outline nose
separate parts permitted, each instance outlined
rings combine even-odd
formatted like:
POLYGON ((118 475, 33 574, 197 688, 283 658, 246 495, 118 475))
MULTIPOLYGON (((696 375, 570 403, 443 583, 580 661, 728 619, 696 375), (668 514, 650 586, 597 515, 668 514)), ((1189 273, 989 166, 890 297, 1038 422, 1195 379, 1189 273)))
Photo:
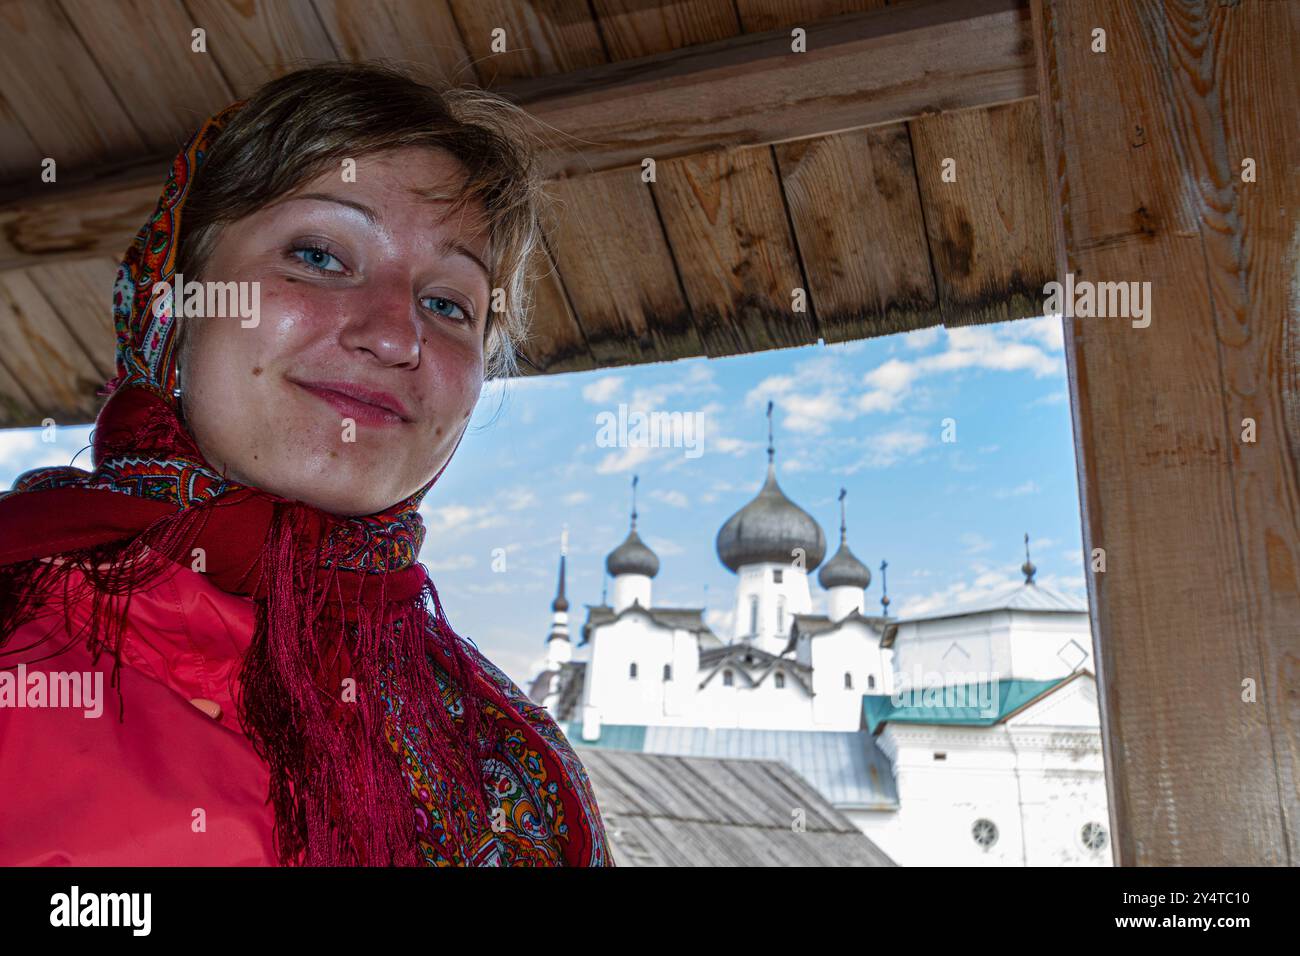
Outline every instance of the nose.
POLYGON ((415 368, 419 366, 421 341, 413 296, 409 283, 395 279, 378 279, 357 290, 357 300, 340 335, 340 342, 347 350, 368 353, 386 367, 415 368))

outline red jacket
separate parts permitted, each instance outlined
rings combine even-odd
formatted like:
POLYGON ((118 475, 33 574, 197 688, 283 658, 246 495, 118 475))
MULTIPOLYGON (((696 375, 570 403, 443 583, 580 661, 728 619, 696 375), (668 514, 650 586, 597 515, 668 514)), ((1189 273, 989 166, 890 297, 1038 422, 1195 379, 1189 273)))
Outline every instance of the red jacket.
MULTIPOLYGON (((107 651, 96 664, 81 644, 26 667, 29 686, 37 672, 100 674, 99 716, 88 715, 89 698, 79 707, 18 707, 0 687, 0 865, 277 865, 271 837, 275 817, 268 801, 268 770, 240 729, 235 702, 238 666, 254 632, 253 602, 218 589, 202 575, 178 565, 131 596, 119 674, 125 710, 119 721, 119 695, 111 685, 114 659, 107 651)), ((49 636, 51 650, 69 643, 61 609, 44 614, 15 631, 7 647, 21 649, 49 636)), ((88 603, 70 609, 77 624, 91 612, 88 603)))

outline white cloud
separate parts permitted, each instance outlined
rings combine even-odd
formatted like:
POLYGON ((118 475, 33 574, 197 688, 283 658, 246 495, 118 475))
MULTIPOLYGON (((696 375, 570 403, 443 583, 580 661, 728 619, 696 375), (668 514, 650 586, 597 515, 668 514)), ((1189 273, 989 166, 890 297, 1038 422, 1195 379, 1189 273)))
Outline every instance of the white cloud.
POLYGON ((673 507, 682 508, 689 507, 690 501, 684 493, 674 490, 656 490, 650 492, 650 497, 663 502, 673 507))
POLYGON ((624 379, 620 376, 611 375, 599 378, 583 387, 581 394, 584 400, 598 404, 603 404, 609 402, 621 390, 624 379))
POLYGON ((596 468, 597 474, 609 474, 625 472, 637 467, 649 459, 654 448, 643 445, 635 445, 624 448, 613 450, 606 454, 596 468))
POLYGON ((1003 489, 995 492, 995 497, 1000 498, 1017 497, 1037 493, 1042 490, 1034 480, 1030 479, 1013 488, 1009 489, 1003 489))

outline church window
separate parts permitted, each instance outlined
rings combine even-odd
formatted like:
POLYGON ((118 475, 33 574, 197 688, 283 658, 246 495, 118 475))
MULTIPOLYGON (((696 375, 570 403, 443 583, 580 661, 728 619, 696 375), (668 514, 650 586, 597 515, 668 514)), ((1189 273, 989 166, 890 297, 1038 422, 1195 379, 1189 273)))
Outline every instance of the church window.
POLYGON ((783 583, 783 569, 773 569, 773 579, 774 583, 783 583))
POLYGON ((636 662, 631 662, 629 669, 629 677, 632 679, 636 679, 638 675, 638 668, 636 662))
POLYGON ((844 672, 844 689, 853 689, 853 683, 852 676, 850 672, 844 672))
POLYGON ((874 675, 868 675, 868 690, 875 689, 876 684, 874 675))
POLYGON ((972 827, 972 835, 976 843, 986 850, 990 848, 998 841, 998 829, 994 823, 987 819, 982 818, 975 821, 972 827))
POLYGON ((1107 845, 1108 835, 1106 829, 1102 824, 1095 822, 1089 822, 1084 825, 1081 831, 1081 839, 1085 847, 1090 850, 1095 851, 1103 849, 1107 845))
POLYGON ((784 688, 785 684, 785 678, 783 673, 777 672, 774 676, 775 687, 778 689, 784 688))
POLYGON ((664 681, 672 681, 672 664, 663 664, 663 677, 664 681))
POLYGON ((777 621, 776 628, 778 633, 784 630, 785 625, 784 621, 785 611, 785 598, 783 594, 777 597, 777 621))
POLYGON ((757 595, 750 595, 750 623, 749 630, 751 634, 757 634, 758 628, 758 607, 759 601, 757 595))
POLYGON ((724 671, 723 676, 723 685, 727 687, 733 686, 734 680, 733 672, 729 669, 724 671))

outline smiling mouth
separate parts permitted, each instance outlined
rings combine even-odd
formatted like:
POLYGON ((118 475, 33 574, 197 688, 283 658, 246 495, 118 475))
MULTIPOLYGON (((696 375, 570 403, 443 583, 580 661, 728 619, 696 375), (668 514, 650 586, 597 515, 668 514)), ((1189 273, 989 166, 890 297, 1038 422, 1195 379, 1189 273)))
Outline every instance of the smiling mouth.
POLYGON ((360 424, 373 425, 392 425, 408 423, 410 420, 400 402, 391 396, 347 383, 325 382, 301 382, 290 379, 297 386, 335 409, 345 418, 349 418, 360 424))

